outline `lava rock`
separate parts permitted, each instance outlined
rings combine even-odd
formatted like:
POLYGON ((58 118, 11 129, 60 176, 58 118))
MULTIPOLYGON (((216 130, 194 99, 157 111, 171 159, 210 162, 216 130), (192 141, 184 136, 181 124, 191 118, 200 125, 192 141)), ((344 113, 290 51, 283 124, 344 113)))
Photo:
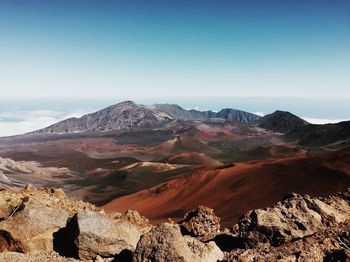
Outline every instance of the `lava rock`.
POLYGON ((216 216, 213 209, 203 206, 199 206, 196 210, 192 210, 185 215, 183 220, 180 222, 180 226, 181 230, 184 235, 189 235, 195 237, 197 237, 202 240, 206 240, 212 238, 220 231, 220 218, 216 216))

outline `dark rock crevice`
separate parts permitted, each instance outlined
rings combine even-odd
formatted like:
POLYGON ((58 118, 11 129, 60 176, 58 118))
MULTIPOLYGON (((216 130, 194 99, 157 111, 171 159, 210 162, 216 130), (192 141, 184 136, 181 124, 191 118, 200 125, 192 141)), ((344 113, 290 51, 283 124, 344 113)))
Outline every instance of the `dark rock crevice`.
POLYGON ((75 216, 69 219, 67 223, 66 227, 63 228, 54 233, 53 236, 54 251, 55 251, 62 256, 67 257, 79 259, 78 250, 78 248, 75 242, 76 239, 79 234, 79 233, 76 214, 75 216))

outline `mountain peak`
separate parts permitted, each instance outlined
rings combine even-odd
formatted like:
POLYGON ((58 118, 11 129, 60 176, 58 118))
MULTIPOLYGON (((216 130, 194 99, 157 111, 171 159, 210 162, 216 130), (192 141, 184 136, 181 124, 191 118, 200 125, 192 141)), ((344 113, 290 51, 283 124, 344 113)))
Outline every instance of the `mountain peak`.
POLYGON ((163 126, 171 121, 177 120, 192 121, 211 121, 218 119, 225 121, 235 121, 248 124, 255 123, 260 117, 251 113, 233 109, 225 109, 218 112, 209 111, 187 110, 176 104, 157 104, 146 106, 137 104, 129 100, 111 106, 91 114, 85 115, 80 118, 70 118, 43 129, 33 132, 34 133, 67 133, 92 132, 106 132, 124 129, 139 128, 158 128, 163 126))
POLYGON ((287 111, 284 111, 278 110, 270 114, 263 117, 259 120, 259 126, 263 128, 271 130, 277 132, 288 133, 286 132, 292 131, 309 124, 309 123, 295 115, 287 111))
POLYGON ((118 107, 129 106, 133 106, 137 107, 141 106, 139 105, 133 101, 129 100, 125 101, 123 101, 118 103, 111 106, 109 107, 118 107))

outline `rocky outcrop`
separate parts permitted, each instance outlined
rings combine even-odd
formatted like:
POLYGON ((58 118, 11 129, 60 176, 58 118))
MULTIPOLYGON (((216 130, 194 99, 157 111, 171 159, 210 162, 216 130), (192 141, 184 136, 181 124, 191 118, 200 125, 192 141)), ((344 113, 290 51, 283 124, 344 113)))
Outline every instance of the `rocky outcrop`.
POLYGON ((184 218, 180 223, 180 227, 183 234, 189 235, 198 238, 202 240, 206 240, 211 238, 220 232, 220 218, 215 215, 213 209, 204 206, 200 206, 195 210, 193 210, 187 213, 184 218))
POLYGON ((245 214, 239 222, 239 226, 236 233, 242 247, 233 248, 231 252, 226 253, 225 261, 335 261, 350 261, 350 235, 349 231, 350 225, 350 191, 336 194, 326 198, 314 198, 292 194, 283 201, 273 207, 251 211, 245 214))
POLYGON ((342 223, 350 219, 350 207, 347 201, 338 197, 331 197, 325 200, 319 199, 313 199, 308 196, 304 197, 293 193, 291 196, 273 207, 269 208, 254 210, 247 213, 239 220, 239 232, 241 237, 248 239, 247 244, 254 245, 258 242, 268 242, 273 245, 276 246, 312 235, 319 231, 336 224, 342 223))
POLYGON ((30 186, 20 191, 0 189, 0 261, 74 261, 78 260, 89 261, 149 261, 257 261, 350 261, 350 189, 344 193, 337 193, 325 198, 313 198, 307 195, 290 194, 282 201, 271 207, 247 212, 232 229, 220 229, 220 220, 210 208, 202 206, 186 214, 180 224, 166 223, 154 227, 149 224, 148 220, 135 211, 107 214, 101 209, 87 203, 70 201, 62 190, 48 189, 36 189, 30 186))
MULTIPOLYGON (((52 261, 65 261, 56 258, 62 256, 86 260, 95 259, 99 256, 113 259, 117 256, 126 252, 132 253, 135 249, 141 235, 147 232, 152 228, 147 219, 141 216, 135 211, 129 211, 125 213, 119 213, 105 214, 103 210, 87 203, 70 201, 61 189, 37 189, 29 186, 22 190, 0 189, 0 252, 18 252, 48 254, 47 262, 51 256, 52 261)), ((21 255, 14 255, 12 260, 10 253, 7 256, 3 255, 4 261, 15 261, 21 255)), ((28 255, 28 259, 35 256, 28 255)))
POLYGON ((189 236, 182 236, 178 225, 165 223, 154 228, 148 233, 142 236, 138 244, 133 257, 133 262, 142 261, 195 261, 215 261, 223 259, 223 252, 212 242, 205 244, 189 236))
POLYGON ((350 223, 348 222, 339 225, 334 228, 327 228, 307 237, 278 246, 273 246, 266 243, 257 243, 253 248, 241 249, 235 249, 226 254, 224 261, 296 261, 310 261, 321 262, 340 261, 345 262, 350 261, 350 249, 349 251, 350 238, 349 233, 350 223))

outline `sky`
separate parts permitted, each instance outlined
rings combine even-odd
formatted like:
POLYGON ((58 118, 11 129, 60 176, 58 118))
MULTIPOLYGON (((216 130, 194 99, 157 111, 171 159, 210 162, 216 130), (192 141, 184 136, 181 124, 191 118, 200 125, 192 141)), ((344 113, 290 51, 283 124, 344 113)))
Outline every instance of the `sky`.
POLYGON ((213 110, 229 107, 265 115, 278 109, 290 111, 313 123, 331 123, 350 119, 350 0, 199 0, 146 0, 97 0, 62 0, 58 1, 40 0, 0 0, 0 136, 20 134, 44 127, 69 117, 82 115, 125 100, 146 104, 159 103, 176 103, 188 109, 213 110))
POLYGON ((280 1, 262 0, 198 0, 184 1, 152 0, 98 1, 84 0, 68 1, 0 0, 0 84, 1 98, 100 98, 123 97, 127 98, 150 97, 312 97, 350 97, 350 0, 286 0, 280 1))

